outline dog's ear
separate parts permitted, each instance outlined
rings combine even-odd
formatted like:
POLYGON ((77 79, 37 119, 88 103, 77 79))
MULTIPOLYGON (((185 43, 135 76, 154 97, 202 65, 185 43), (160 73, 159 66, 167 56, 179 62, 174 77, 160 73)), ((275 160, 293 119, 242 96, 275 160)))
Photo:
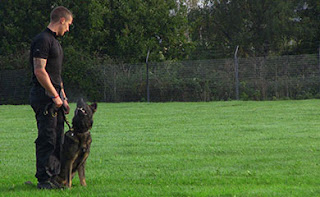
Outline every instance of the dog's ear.
POLYGON ((97 103, 94 103, 90 105, 91 110, 92 108, 93 113, 97 111, 97 103))

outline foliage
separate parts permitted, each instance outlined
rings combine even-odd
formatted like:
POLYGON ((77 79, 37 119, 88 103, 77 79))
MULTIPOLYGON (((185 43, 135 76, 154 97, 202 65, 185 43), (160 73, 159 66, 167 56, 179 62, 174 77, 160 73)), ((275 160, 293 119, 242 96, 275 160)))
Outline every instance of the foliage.
MULTIPOLYGON (((63 38, 59 39, 64 49, 65 58, 63 75, 65 86, 72 94, 86 96, 93 100, 114 101, 138 101, 145 100, 145 60, 150 50, 149 63, 161 62, 168 65, 162 66, 164 70, 171 71, 157 76, 150 74, 151 84, 151 90, 157 101, 178 100, 190 101, 201 100, 227 100, 234 98, 233 87, 232 68, 225 71, 221 68, 211 74, 209 69, 204 69, 210 73, 211 80, 196 77, 184 77, 180 72, 187 68, 181 68, 181 64, 175 62, 188 60, 225 59, 233 57, 236 46, 240 46, 238 55, 243 58, 258 57, 267 57, 316 53, 319 44, 320 30, 320 3, 316 0, 304 0, 282 1, 263 0, 259 1, 251 0, 235 1, 231 0, 205 0, 200 2, 196 0, 146 0, 134 0, 130 1, 112 0, 57 0, 53 1, 43 0, 36 0, 28 1, 24 0, 10 1, 0 1, 0 70, 30 69, 29 60, 29 49, 32 38, 46 27, 49 22, 49 14, 53 7, 60 5, 68 7, 74 14, 74 27, 63 38), (183 90, 195 91, 191 95, 183 90), (213 81, 212 79, 225 79, 229 79, 213 81)), ((295 91, 278 94, 268 93, 268 87, 279 87, 262 80, 254 85, 247 81, 242 81, 242 87, 243 98, 261 100, 272 98, 298 98, 311 97, 317 95, 317 83, 315 78, 308 82, 296 77, 294 82, 288 82, 285 78, 276 80, 287 89, 296 89, 295 91), (306 85, 300 84, 310 84, 310 88, 306 85)), ((252 64, 242 65, 243 69, 249 70, 252 64)), ((269 68, 265 68, 269 73, 273 68, 271 64, 269 68)), ((298 61, 304 68, 304 62, 298 61)), ((274 88, 276 92, 280 89, 274 88)))
POLYGON ((186 39, 185 33, 187 26, 185 16, 184 18, 185 11, 184 7, 178 7, 177 3, 173 0, 167 1, 158 0, 148 1, 137 0, 125 2, 118 0, 113 0, 110 6, 112 17, 109 22, 109 28, 111 32, 107 42, 110 46, 106 53, 113 58, 122 57, 126 60, 131 58, 135 62, 139 62, 144 61, 148 50, 152 51, 150 58, 151 61, 158 61, 164 59, 182 59, 185 55, 185 51, 188 46, 186 39))
POLYGON ((304 0, 306 1, 299 0, 298 2, 297 0, 297 5, 295 10, 298 16, 298 20, 295 25, 298 24, 300 25, 295 29, 294 35, 295 39, 294 40, 297 44, 298 48, 297 46, 295 53, 299 53, 301 54, 306 53, 310 53, 311 50, 314 50, 319 48, 320 26, 320 2, 316 0, 304 0))
POLYGON ((29 45, 31 41, 31 38, 35 36, 40 30, 44 28, 44 24, 49 21, 49 14, 51 9, 50 4, 51 1, 45 0, 38 0, 28 1, 24 0, 10 1, 6 0, 0 2, 0 55, 11 55, 16 54, 17 51, 20 52, 20 50, 24 51, 29 49, 29 45))
POLYGON ((191 38, 197 44, 197 50, 202 50, 204 49, 218 51, 218 54, 210 55, 207 57, 231 57, 237 45, 240 45, 240 55, 244 57, 292 54, 310 53, 310 48, 314 51, 317 49, 319 34, 319 1, 314 0, 306 1, 283 1, 279 2, 268 0, 257 1, 251 0, 238 1, 220 0, 206 0, 203 8, 195 9, 191 10, 189 14, 189 21, 191 38))

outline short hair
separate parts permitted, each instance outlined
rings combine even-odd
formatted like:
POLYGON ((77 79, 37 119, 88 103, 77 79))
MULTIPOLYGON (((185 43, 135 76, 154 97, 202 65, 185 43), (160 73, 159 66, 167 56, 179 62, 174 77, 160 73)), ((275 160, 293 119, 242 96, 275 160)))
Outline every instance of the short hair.
POLYGON ((53 22, 57 22, 63 17, 67 20, 69 20, 71 16, 72 17, 73 17, 72 12, 63 6, 59 6, 55 8, 51 11, 50 17, 50 21, 53 22))

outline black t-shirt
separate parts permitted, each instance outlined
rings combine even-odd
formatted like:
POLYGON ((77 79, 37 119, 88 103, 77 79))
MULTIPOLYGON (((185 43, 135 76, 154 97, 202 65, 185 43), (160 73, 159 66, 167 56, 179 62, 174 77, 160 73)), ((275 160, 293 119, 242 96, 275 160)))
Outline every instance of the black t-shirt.
POLYGON ((42 32, 35 37, 31 45, 30 54, 30 62, 32 73, 32 80, 33 86, 30 93, 30 100, 31 104, 34 103, 45 103, 52 102, 51 98, 48 95, 45 90, 38 81, 34 73, 34 69, 33 58, 40 58, 48 60, 45 68, 50 78, 53 85, 59 93, 61 89, 61 83, 62 81, 61 74, 63 58, 63 51, 61 46, 59 42, 56 37, 56 33, 47 28, 42 32))
POLYGON ((61 46, 59 42, 56 38, 56 34, 49 29, 48 28, 42 32, 35 37, 31 45, 30 54, 30 61, 32 69, 33 76, 32 81, 34 85, 38 86, 40 85, 35 75, 34 76, 34 71, 33 58, 40 58, 47 59, 46 70, 50 77, 52 84, 57 88, 61 88, 61 81, 62 83, 61 74, 63 58, 63 51, 61 46))

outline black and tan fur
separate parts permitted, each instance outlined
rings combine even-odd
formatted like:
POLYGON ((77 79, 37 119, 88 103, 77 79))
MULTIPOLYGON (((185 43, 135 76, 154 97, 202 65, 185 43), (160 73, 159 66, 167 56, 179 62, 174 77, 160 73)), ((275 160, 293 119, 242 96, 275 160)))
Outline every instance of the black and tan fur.
POLYGON ((82 186, 86 186, 85 173, 85 164, 90 152, 90 147, 92 140, 91 135, 89 130, 92 128, 93 122, 93 115, 96 111, 97 107, 96 103, 90 105, 86 104, 82 99, 77 102, 77 107, 75 111, 74 117, 72 121, 72 129, 65 133, 63 147, 61 155, 61 170, 59 176, 55 178, 57 182, 71 188, 72 183, 72 179, 77 171, 79 176, 80 182, 82 186))

